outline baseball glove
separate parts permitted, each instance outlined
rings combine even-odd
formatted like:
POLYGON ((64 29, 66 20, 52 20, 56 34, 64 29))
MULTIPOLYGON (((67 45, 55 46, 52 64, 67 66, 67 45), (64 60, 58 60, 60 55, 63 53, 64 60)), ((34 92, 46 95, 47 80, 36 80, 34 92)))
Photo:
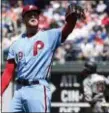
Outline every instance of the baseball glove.
POLYGON ((85 19, 85 16, 84 11, 81 6, 74 4, 70 4, 67 9, 66 12, 65 19, 67 22, 72 19, 73 21, 74 18, 79 19, 85 19))
POLYGON ((95 95, 93 99, 94 102, 101 101, 102 101, 103 95, 103 93, 98 93, 100 94, 95 95))

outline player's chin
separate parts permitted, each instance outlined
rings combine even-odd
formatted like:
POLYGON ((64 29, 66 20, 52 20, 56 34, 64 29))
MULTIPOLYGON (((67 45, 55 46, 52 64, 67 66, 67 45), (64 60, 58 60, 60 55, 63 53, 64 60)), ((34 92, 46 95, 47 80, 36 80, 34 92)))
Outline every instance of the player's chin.
POLYGON ((27 24, 30 26, 28 27, 37 27, 39 25, 37 24, 31 23, 27 24))
POLYGON ((38 25, 39 24, 36 25, 31 25, 31 24, 28 26, 32 27, 36 27, 37 29, 38 25))

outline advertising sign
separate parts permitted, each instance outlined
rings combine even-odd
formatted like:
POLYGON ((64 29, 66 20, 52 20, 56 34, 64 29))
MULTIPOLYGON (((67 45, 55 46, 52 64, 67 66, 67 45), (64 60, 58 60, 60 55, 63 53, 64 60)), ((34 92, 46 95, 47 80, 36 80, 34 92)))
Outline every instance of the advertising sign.
POLYGON ((76 113, 80 112, 82 108, 86 107, 90 107, 91 106, 87 103, 83 102, 82 84, 82 79, 79 75, 73 74, 74 75, 70 74, 55 74, 51 76, 51 81, 50 85, 51 87, 52 97, 51 112, 56 112, 54 113, 59 112, 57 113, 62 112, 76 112, 76 113))

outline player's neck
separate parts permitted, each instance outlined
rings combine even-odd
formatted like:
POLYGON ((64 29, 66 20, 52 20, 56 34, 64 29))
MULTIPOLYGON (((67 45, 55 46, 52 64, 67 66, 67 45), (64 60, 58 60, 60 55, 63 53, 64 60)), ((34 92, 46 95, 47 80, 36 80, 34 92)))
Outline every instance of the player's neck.
POLYGON ((26 34, 28 38, 30 38, 36 34, 37 33, 28 33, 26 34))
POLYGON ((38 31, 38 29, 27 29, 27 30, 26 34, 28 38, 30 38, 35 35, 38 31))

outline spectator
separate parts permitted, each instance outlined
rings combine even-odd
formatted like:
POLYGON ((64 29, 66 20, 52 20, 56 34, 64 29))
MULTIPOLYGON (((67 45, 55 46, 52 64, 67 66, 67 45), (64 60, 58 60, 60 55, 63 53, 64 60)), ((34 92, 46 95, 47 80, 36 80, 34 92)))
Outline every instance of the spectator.
POLYGON ((101 54, 103 62, 104 61, 108 61, 109 59, 109 42, 105 42, 103 46, 103 50, 101 54))
POLYGON ((96 10, 99 14, 104 12, 105 11, 107 7, 106 4, 105 5, 103 0, 100 0, 96 8, 96 10))
POLYGON ((66 61, 70 61, 74 60, 74 55, 72 53, 72 48, 73 50, 72 45, 71 43, 65 43, 64 46, 65 52, 66 50, 65 59, 66 61))
POLYGON ((44 29, 45 30, 50 28, 50 24, 47 17, 43 15, 40 15, 39 28, 40 29, 44 29))
POLYGON ((64 48, 64 46, 63 48, 62 46, 58 48, 55 53, 54 57, 54 61, 57 61, 62 64, 65 63, 65 58, 66 52, 64 48))
POLYGON ((103 20, 102 18, 102 23, 105 27, 107 31, 109 37, 109 14, 105 13, 104 16, 103 20))

